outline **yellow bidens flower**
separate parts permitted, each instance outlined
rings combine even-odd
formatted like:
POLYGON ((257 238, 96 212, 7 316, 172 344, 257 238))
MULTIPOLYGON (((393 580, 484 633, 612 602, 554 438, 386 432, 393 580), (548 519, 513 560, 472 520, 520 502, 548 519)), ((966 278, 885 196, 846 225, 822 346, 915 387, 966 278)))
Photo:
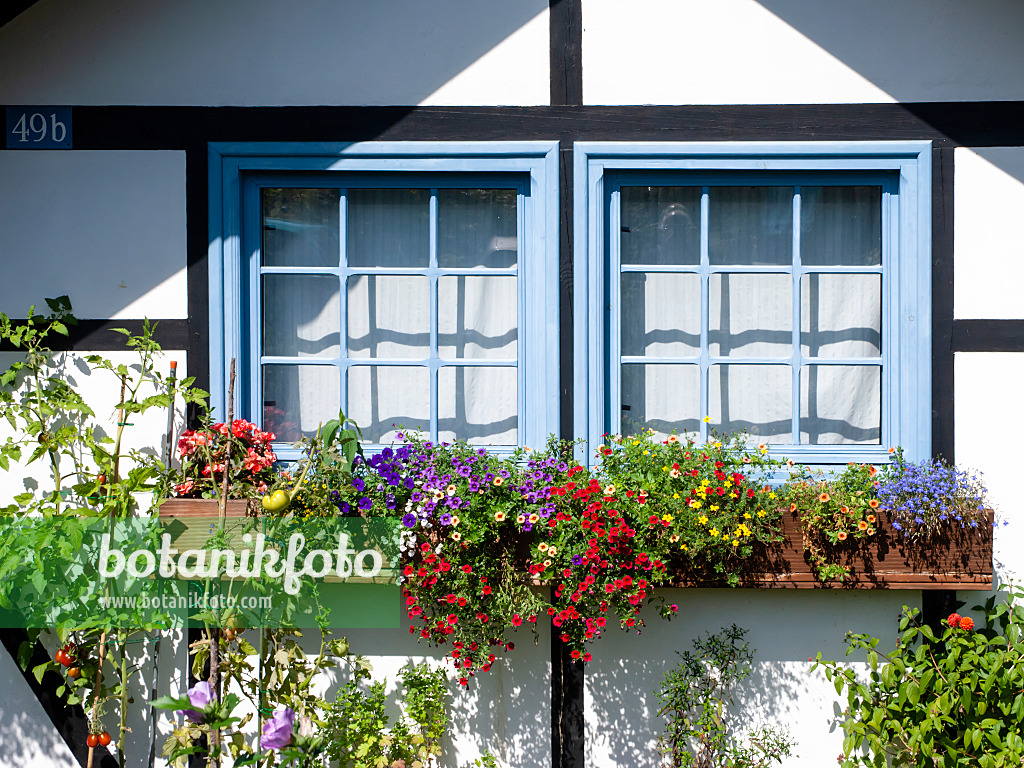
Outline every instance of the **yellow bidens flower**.
POLYGON ((743 516, 744 518, 748 520, 752 518, 751 514, 749 512, 745 512, 743 516))
POLYGON ((661 517, 664 522, 671 523, 673 519, 673 516, 669 514, 666 514, 661 517))
POLYGON ((718 530, 714 527, 708 530, 709 534, 713 537, 717 537, 718 535, 718 530))
POLYGON ((735 547, 737 547, 739 543, 740 542, 736 539, 735 538, 732 542, 732 546, 735 547))
POLYGON ((706 415, 702 420, 705 422, 703 423, 710 423, 711 421, 711 417, 710 415, 706 415))
POLYGON ((763 509, 762 510, 758 510, 758 517, 764 517, 766 513, 765 512, 763 509))
POLYGON ((703 525, 706 525, 708 522, 708 517, 704 515, 702 515, 698 518, 698 522, 703 525))
POLYGON ((702 502, 696 499, 691 499, 689 502, 689 506, 692 508, 699 508, 702 506, 702 502))

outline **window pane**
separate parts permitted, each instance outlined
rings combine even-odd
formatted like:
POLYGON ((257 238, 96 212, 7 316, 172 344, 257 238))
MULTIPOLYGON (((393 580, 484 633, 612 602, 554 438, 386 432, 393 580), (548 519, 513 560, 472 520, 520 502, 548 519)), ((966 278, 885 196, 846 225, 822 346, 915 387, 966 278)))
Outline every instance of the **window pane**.
POLYGON ((881 369, 876 366, 826 366, 808 365, 801 368, 800 437, 801 443, 814 444, 881 444, 881 369))
POLYGON ((348 337, 347 344, 349 356, 355 358, 428 358, 430 348, 430 283, 426 276, 361 275, 349 277, 347 295, 348 337))
POLYGON ((348 407, 345 413, 360 426, 366 443, 390 443, 395 441, 398 432, 412 430, 429 433, 430 423, 430 372, 426 367, 403 366, 353 366, 348 369, 348 407))
POLYGON ((470 268, 474 267, 507 268, 517 263, 517 192, 513 189, 439 189, 437 193, 438 205, 438 265, 449 268, 470 268))
POLYGON ((700 277, 695 274, 663 273, 623 273, 621 277, 620 315, 621 319, 621 354, 632 356, 670 356, 677 357, 698 355, 700 348, 700 277))
POLYGON ((427 267, 429 260, 429 191, 421 189, 350 189, 347 194, 348 202, 348 229, 347 234, 348 264, 352 267, 427 267))
POLYGON ((263 280, 263 354, 269 356, 308 357, 338 357, 340 353, 340 298, 338 277, 332 276, 288 275, 264 275, 263 280))
POLYGON ((518 440, 518 373, 514 367, 476 367, 448 366, 438 370, 438 440, 449 441, 459 438, 475 444, 515 445, 518 440))
POLYGON ((262 190, 262 225, 263 229, 262 262, 265 266, 337 267, 340 262, 339 235, 339 191, 335 189, 288 189, 268 188, 262 190))
POLYGON ((674 432, 695 432, 699 426, 699 407, 700 399, 699 366, 693 365, 644 364, 623 364, 621 368, 621 434, 626 435, 637 434, 648 428, 653 429, 656 433, 666 435, 674 432))
POLYGON ((792 328, 792 277, 787 274, 741 274, 715 273, 710 276, 709 291, 709 349, 712 356, 770 357, 789 358, 793 351, 792 328))
POLYGON ((792 187, 711 187, 709 193, 709 260, 712 265, 783 265, 792 263, 792 187))
POLYGON ((441 276, 438 280, 438 350, 441 358, 467 358, 516 359, 517 353, 518 300, 516 276, 441 276))
POLYGON ((340 406, 339 370, 331 365, 264 365, 263 370, 263 429, 274 433, 279 441, 297 441, 302 435, 309 436, 315 434, 320 424, 338 417, 340 406))
POLYGON ((790 367, 781 365, 731 365, 712 365, 709 370, 709 407, 712 425, 719 433, 732 433, 745 429, 754 441, 773 443, 792 443, 792 380, 790 367))
POLYGON ((621 206, 621 264, 680 265, 698 265, 700 258, 700 203, 701 189, 697 187, 622 187, 620 192, 621 206))
POLYGON ((802 187, 801 192, 801 261, 804 265, 853 266, 881 265, 881 186, 837 186, 833 187, 802 187))
POLYGON ((811 273, 801 276, 801 333, 802 355, 810 357, 878 357, 881 353, 881 323, 882 279, 880 275, 838 274, 821 274, 811 273))

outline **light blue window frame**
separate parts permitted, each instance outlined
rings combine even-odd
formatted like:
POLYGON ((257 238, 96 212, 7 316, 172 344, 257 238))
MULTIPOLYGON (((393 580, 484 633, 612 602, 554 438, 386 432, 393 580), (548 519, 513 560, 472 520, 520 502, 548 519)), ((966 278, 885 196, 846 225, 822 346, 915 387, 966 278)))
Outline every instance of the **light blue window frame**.
MULTIPOLYGON (((575 351, 574 432, 585 437, 588 458, 608 433, 619 429, 610 405, 618 401, 619 323, 605 323, 609 310, 604 297, 614 302, 618 281, 618 243, 608 233, 617 231, 617 188, 623 178, 631 184, 681 184, 699 186, 722 181, 726 171, 730 183, 765 184, 835 183, 845 175, 846 181, 883 185, 883 269, 882 436, 880 445, 777 445, 770 450, 806 464, 833 465, 853 461, 885 463, 890 445, 902 445, 910 458, 925 458, 931 452, 931 142, 732 142, 710 143, 611 143, 581 142, 575 144, 574 337, 575 351)), ((709 362, 707 344, 703 344, 699 361, 703 373, 709 362)), ((710 270, 703 256, 701 267, 684 269, 702 275, 710 270)), ((798 318, 799 292, 794 293, 794 319, 798 318)), ((748 270, 759 273, 772 271, 759 265, 748 270)), ((814 267, 815 272, 843 271, 814 267)))
MULTIPOLYGON (((260 243, 259 190, 265 185, 342 187, 357 181, 359 186, 414 186, 430 188, 486 183, 518 189, 520 249, 516 267, 518 294, 518 445, 539 446, 558 428, 559 415, 558 368, 558 191, 557 142, 546 142, 373 142, 349 143, 213 143, 209 145, 210 235, 209 239, 211 403, 219 419, 226 416, 229 362, 234 358, 239 371, 234 392, 236 415, 259 420, 261 377, 261 357, 261 327, 259 309, 260 243)), ((432 357, 426 362, 434 374, 432 387, 436 388, 436 340, 432 338, 432 357)), ((303 363, 347 366, 348 361, 303 359, 303 363)), ((283 459, 295 458, 289 448, 279 447, 278 453, 283 459)), ((436 428, 436 390, 430 419, 436 428)), ((486 360, 459 361, 459 365, 488 364, 486 360)), ((439 272, 433 267, 428 272, 434 285, 439 272)), ((497 452, 509 451, 515 446, 495 446, 497 452)), ((432 309, 436 310, 436 289, 432 289, 432 309)))

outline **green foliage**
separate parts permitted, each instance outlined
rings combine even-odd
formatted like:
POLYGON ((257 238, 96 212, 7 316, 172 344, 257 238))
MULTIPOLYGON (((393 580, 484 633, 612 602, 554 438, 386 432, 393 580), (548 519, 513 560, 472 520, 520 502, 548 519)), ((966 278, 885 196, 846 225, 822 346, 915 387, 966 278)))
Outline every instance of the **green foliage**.
POLYGON ((784 731, 769 727, 756 728, 743 741, 735 735, 734 715, 730 710, 735 685, 750 675, 754 653, 744 639, 747 631, 734 624, 694 641, 694 650, 681 653, 678 667, 668 672, 660 689, 655 692, 660 706, 658 716, 667 718, 666 731, 661 741, 662 752, 670 759, 673 768, 762 768, 789 756, 793 743, 784 731))
POLYGON ((985 627, 975 631, 972 619, 953 614, 943 622, 943 632, 939 636, 917 620, 917 611, 905 607, 896 648, 884 656, 878 652, 879 640, 863 634, 847 635, 847 654, 866 654, 869 670, 866 676, 840 663, 819 658, 816 663, 848 702, 841 719, 845 734, 843 768, 858 766, 909 766, 931 768, 1020 766, 1024 760, 1024 740, 1019 727, 1024 718, 1024 608, 1018 603, 1024 592, 1013 586, 1005 599, 990 597, 983 606, 974 607, 984 613, 985 627))

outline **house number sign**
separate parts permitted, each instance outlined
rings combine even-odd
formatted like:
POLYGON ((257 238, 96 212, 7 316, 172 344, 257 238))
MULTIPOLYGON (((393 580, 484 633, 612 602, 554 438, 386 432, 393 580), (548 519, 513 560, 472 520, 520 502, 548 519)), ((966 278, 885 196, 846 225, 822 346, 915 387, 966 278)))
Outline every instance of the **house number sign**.
POLYGON ((71 107, 66 106, 54 107, 29 107, 9 106, 6 110, 6 149, 72 149, 72 122, 71 107))

